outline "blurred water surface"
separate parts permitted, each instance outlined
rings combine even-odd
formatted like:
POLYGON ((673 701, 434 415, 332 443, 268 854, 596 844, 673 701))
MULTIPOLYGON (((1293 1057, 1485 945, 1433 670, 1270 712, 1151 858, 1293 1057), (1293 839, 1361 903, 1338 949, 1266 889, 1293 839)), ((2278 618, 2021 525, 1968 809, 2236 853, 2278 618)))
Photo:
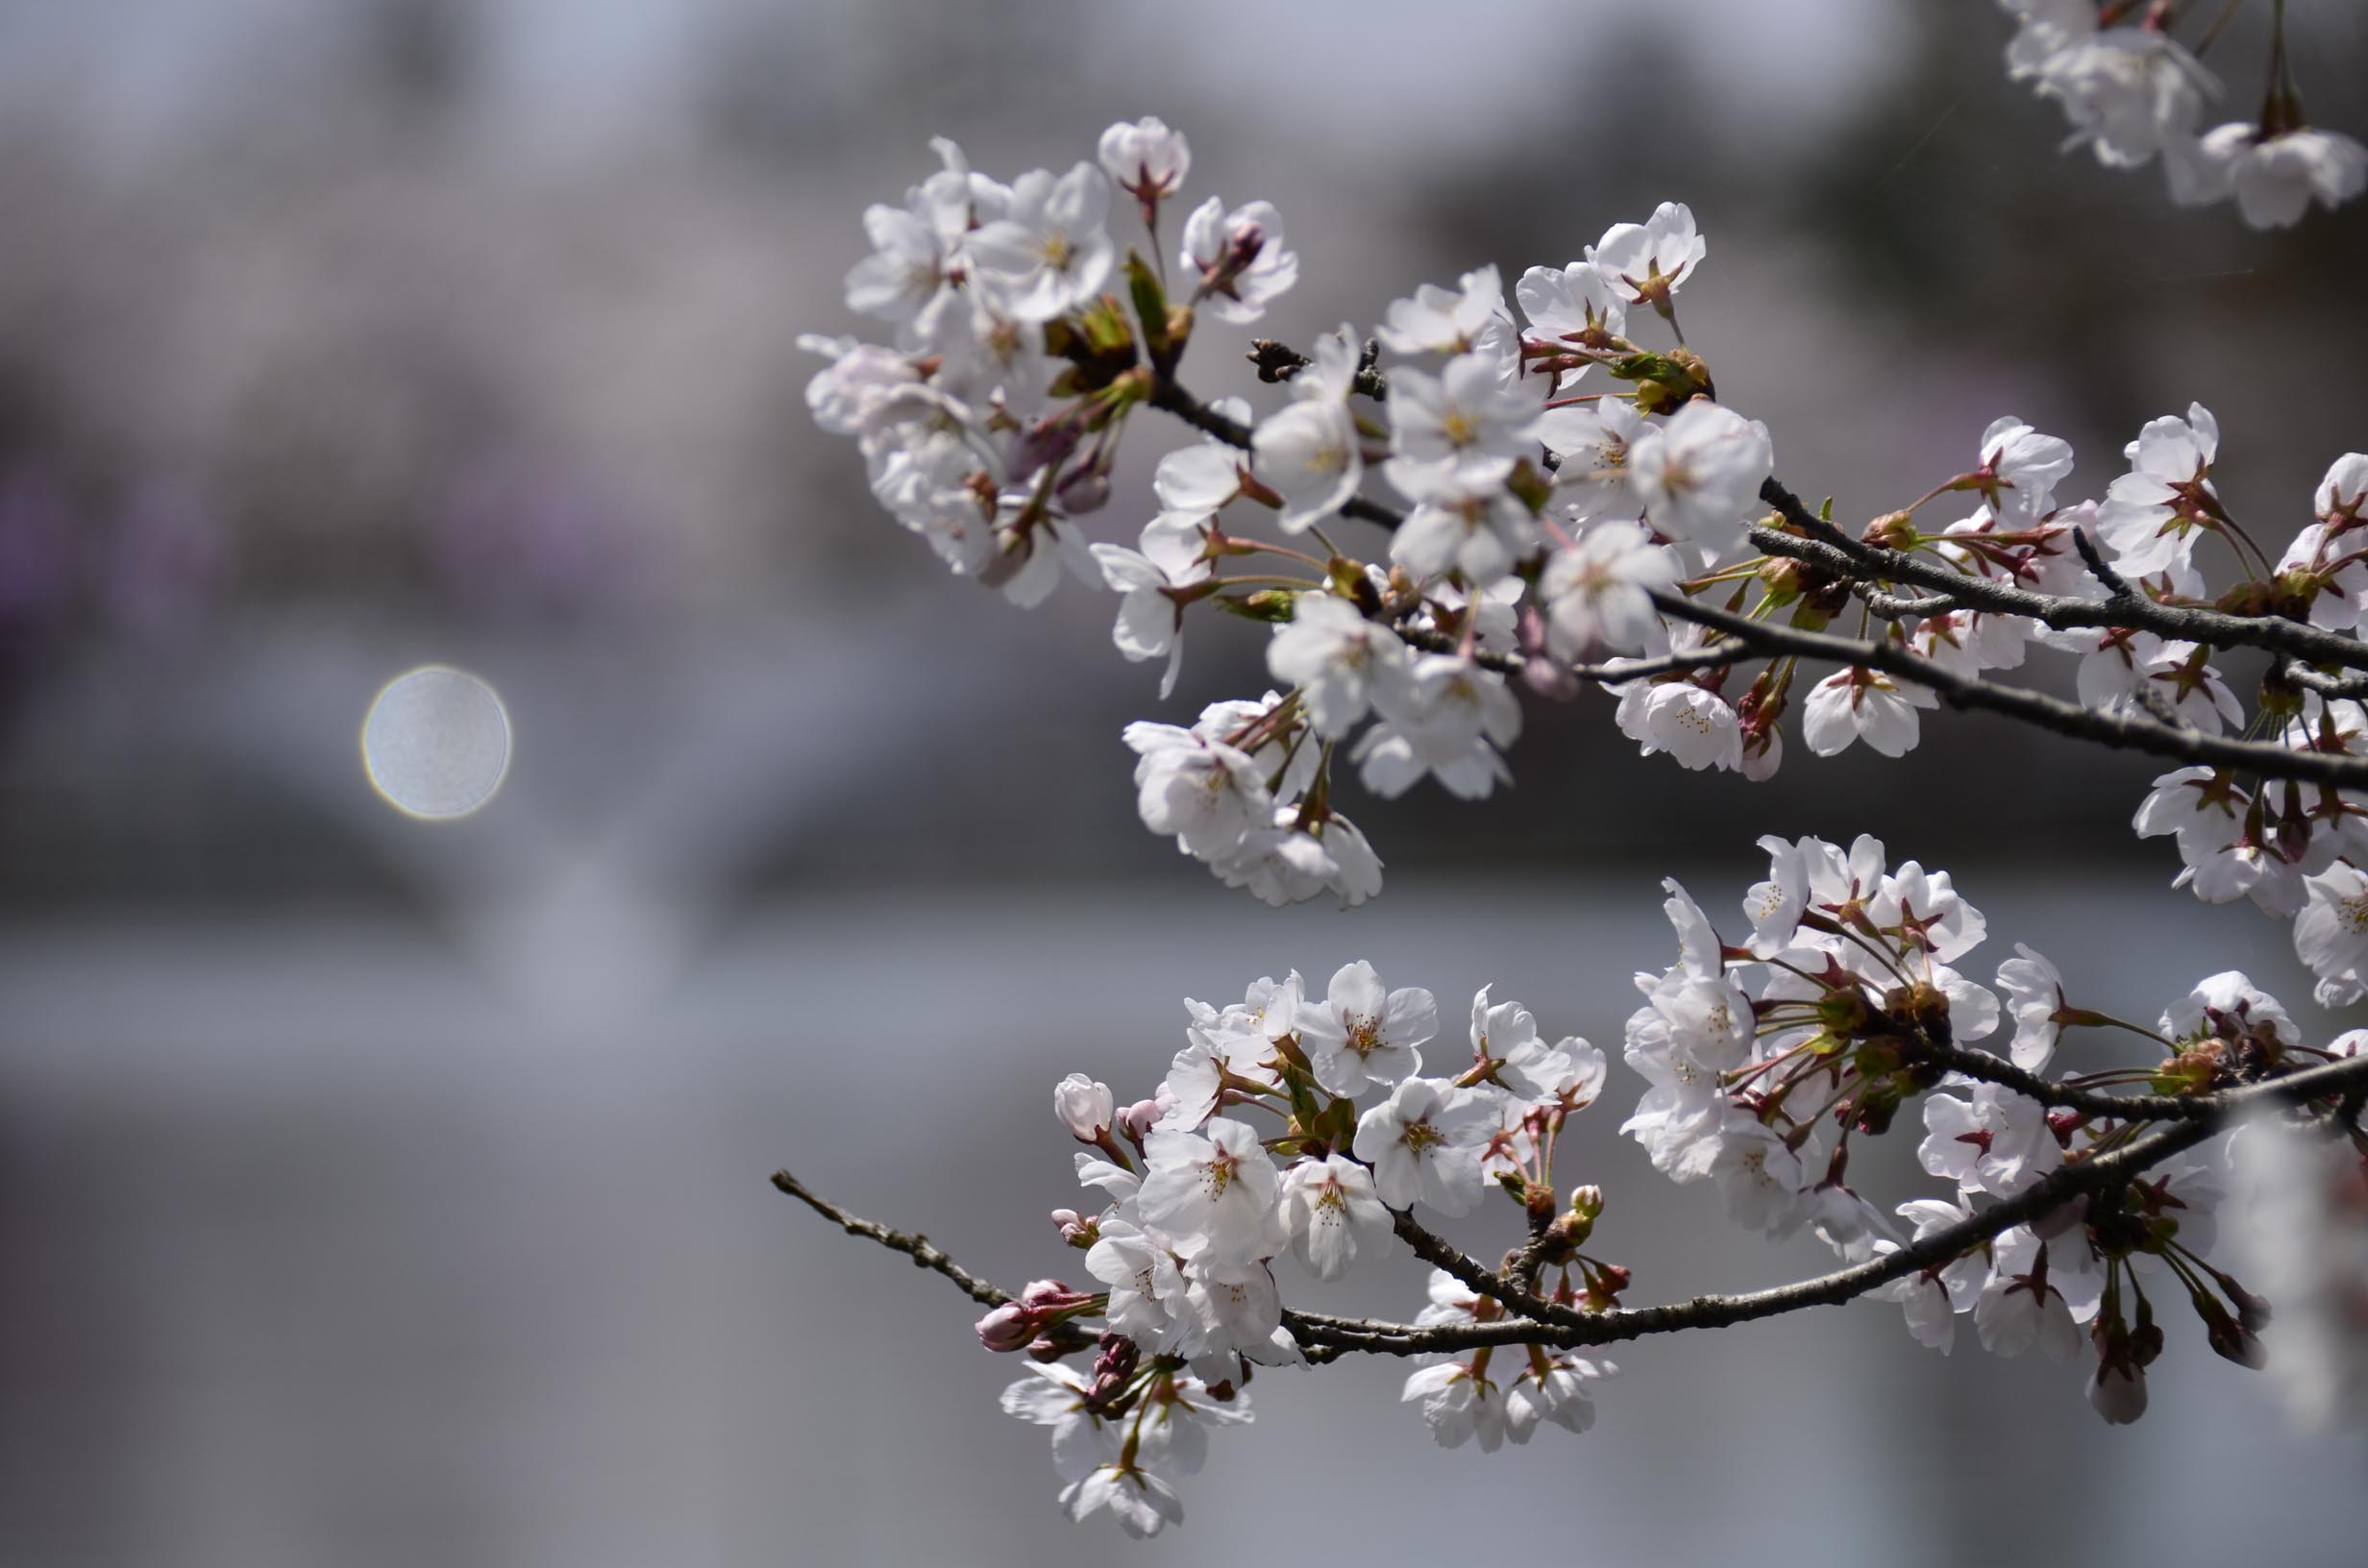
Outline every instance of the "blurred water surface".
MULTIPOLYGON (((1390 981, 1434 987, 1450 1023, 1480 983, 1531 1004, 1546 1025, 1616 1043, 1632 971, 1673 950, 1650 878, 1579 874, 1566 887, 1411 880, 1358 915, 1246 910, 1210 891, 1087 886, 832 896, 753 909, 715 933, 683 974, 595 1017, 508 987, 466 928, 347 919, 76 923, 0 939, 0 982, 12 1045, 0 1062, 0 1557, 30 1564, 1090 1562, 1122 1547, 1112 1525, 1063 1522, 1042 1433, 998 1413, 993 1398, 1020 1367, 976 1349, 959 1294, 774 1193, 765 1177, 780 1164, 876 1218, 925 1229, 968 1263, 1006 1282, 1075 1269, 1042 1213, 1076 1199, 1047 1090, 1073 1067, 1140 1093, 1181 1040, 1181 993, 1223 1000, 1258 974, 1370 957, 1390 981)), ((1980 1564, 2007 1555, 2127 1563, 2223 1560, 2270 1544, 2282 1564, 2356 1563, 2360 1439, 2291 1433, 2260 1386, 2176 1321, 2144 1423, 2109 1430, 2085 1407, 2075 1369, 1915 1347, 1890 1306, 1869 1304, 1621 1349, 1593 1431, 1491 1457, 1433 1450, 1391 1363, 1260 1374, 1255 1426, 1220 1434, 1180 1533, 1127 1553, 1178 1562, 1254 1549, 1410 1561, 1488 1539, 1509 1554, 1632 1560, 1980 1564)), ((2150 1015, 2169 975, 2240 965, 2292 1001, 2306 992, 2271 921, 2160 899, 2158 889, 1961 865, 1994 932, 2059 955, 2087 1000, 2150 1015)), ((1615 1132, 1639 1081, 1617 1066, 1605 1103, 1570 1137, 1565 1169, 1610 1190, 1600 1250, 1636 1267, 1635 1301, 1766 1284, 1825 1266, 1815 1243, 1779 1248, 1731 1230, 1709 1190, 1667 1187, 1615 1132)), ((1420 1268, 1401 1255, 1320 1289, 1284 1265, 1287 1299, 1401 1315, 1419 1304, 1420 1268)), ((1925 1192, 1905 1130, 1853 1177, 1894 1199, 1925 1192)), ((1744 845, 1690 880, 1715 908, 1752 874, 1744 845)), ((1457 1229, 1478 1250, 1505 1240, 1498 1214, 1457 1229)))

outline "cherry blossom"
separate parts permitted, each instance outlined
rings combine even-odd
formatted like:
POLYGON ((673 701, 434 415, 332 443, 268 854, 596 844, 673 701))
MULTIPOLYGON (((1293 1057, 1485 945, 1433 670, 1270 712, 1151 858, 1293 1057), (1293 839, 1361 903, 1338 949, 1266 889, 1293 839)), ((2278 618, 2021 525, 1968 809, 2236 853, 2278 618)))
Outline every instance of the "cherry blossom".
POLYGON ((1369 1087, 1394 1085, 1421 1071, 1420 1048, 1438 1033, 1438 1012, 1432 992, 1420 988, 1385 989, 1371 964, 1361 960, 1343 967, 1332 977, 1324 1000, 1303 1002, 1298 1017, 1298 1032, 1318 1082, 1334 1094, 1356 1095, 1369 1087))
POLYGON ((1650 522, 1663 534, 1703 546, 1714 556, 1722 556, 1740 545, 1744 521, 1757 505, 1760 487, 1768 477, 1773 457, 1765 428, 1712 402, 1697 399, 1673 415, 1665 425, 1646 430, 1631 445, 1626 471, 1650 522))
POLYGON ((1057 179, 1047 170, 1030 171, 1013 182, 1007 213, 983 224, 969 239, 969 252, 978 266, 999 279, 1009 290, 1005 303, 1012 316, 1024 321, 1044 321, 1069 313, 1091 299, 1110 276, 1115 249, 1105 229, 1109 201, 1109 183, 1099 167, 1081 161, 1057 179))
POLYGON ((1287 248, 1281 216, 1271 204, 1260 200, 1228 212, 1221 198, 1211 197, 1193 211, 1184 226, 1182 263, 1189 276, 1197 277, 1195 301, 1221 319, 1241 325, 1257 320, 1270 303, 1295 285, 1298 275, 1297 254, 1287 248))
POLYGON ((1357 1158, 1371 1165, 1378 1196, 1390 1208, 1404 1210, 1419 1202, 1450 1217, 1468 1213, 1480 1203, 1486 1185, 1479 1150, 1496 1122, 1496 1098, 1478 1090, 1457 1088, 1442 1081, 1411 1077, 1397 1084, 1388 1097, 1359 1117, 1353 1147, 1357 1158))
POLYGON ((1161 119, 1147 116, 1136 122, 1115 122, 1101 135, 1098 150, 1099 163, 1113 184, 1149 208, 1177 192, 1191 169, 1190 147, 1182 133, 1171 130, 1161 119))

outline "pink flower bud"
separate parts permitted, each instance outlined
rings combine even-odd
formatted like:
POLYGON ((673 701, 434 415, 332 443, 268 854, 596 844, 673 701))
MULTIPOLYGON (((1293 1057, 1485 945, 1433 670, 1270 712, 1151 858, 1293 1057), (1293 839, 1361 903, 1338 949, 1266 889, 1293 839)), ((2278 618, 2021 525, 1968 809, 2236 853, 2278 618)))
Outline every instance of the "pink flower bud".
POLYGON ((1107 475, 1096 469, 1082 468, 1073 470, 1060 480, 1056 488, 1056 494, 1065 510, 1073 515, 1084 515, 1100 509, 1108 502, 1113 489, 1107 475))
POLYGON ((1146 1099, 1135 1103, 1125 1109, 1122 1115, 1122 1129, 1129 1139, 1139 1145, 1145 1140, 1166 1112, 1158 1100, 1146 1099))
POLYGON ((991 1351, 1001 1353, 1016 1351, 1025 1346, 1036 1336, 1037 1327, 1034 1314, 1018 1303, 1007 1303, 993 1310, 977 1321, 974 1328, 983 1346, 991 1351))
POLYGON ((1038 1337, 1026 1346, 1026 1352, 1030 1360, 1043 1363, 1048 1363, 1060 1360, 1068 1352, 1061 1344, 1048 1337, 1038 1337))
POLYGON ((1080 1142, 1097 1143, 1106 1137, 1115 1115, 1114 1097, 1109 1088, 1079 1073, 1071 1073, 1056 1086, 1053 1098, 1054 1111, 1062 1122, 1080 1142))
POLYGON ((1021 1294, 1020 1303, 1033 1313, 1042 1314, 1071 1311, 1083 1306, 1092 1298, 1088 1295, 1074 1290, 1064 1283, 1056 1280, 1039 1280, 1029 1284, 1021 1294))

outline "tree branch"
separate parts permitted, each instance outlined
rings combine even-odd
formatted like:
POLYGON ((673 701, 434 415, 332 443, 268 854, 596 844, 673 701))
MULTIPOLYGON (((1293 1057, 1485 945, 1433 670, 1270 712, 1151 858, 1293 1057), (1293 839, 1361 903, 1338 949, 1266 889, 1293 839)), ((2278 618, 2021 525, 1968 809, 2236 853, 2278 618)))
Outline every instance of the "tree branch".
MULTIPOLYGON (((1252 429, 1217 411, 1173 381, 1163 379, 1156 382, 1148 401, 1150 405, 1170 413, 1221 441, 1246 451, 1251 448, 1252 429)), ((1341 514, 1394 528, 1403 519, 1402 512, 1360 496, 1353 496, 1340 507, 1341 514)))
POLYGON ((2109 585, 2109 598, 2092 600, 2036 594, 1961 573, 1942 563, 1855 540, 1804 506, 1794 495, 1772 478, 1763 485, 1760 496, 1802 534, 1755 524, 1747 529, 1750 541, 1764 553, 1791 557, 1850 581, 1887 580, 1945 594, 1964 607, 2028 617, 2058 628, 2126 626, 2151 631, 2163 637, 2222 647, 2254 646, 2308 660, 2368 670, 2368 643, 2278 616, 2237 616, 2211 608, 2163 605, 2129 590, 2077 527, 2073 538, 2101 582, 2109 585))
POLYGON ((1999 1085, 2042 1104, 2127 1121, 2171 1121, 2208 1118, 2216 1114, 2210 1100, 2203 1096, 2144 1093, 2119 1094, 2082 1089, 2043 1077, 1988 1052, 1919 1041, 1915 1048, 1917 1058, 1969 1077, 1999 1085))
POLYGON ((1891 641, 1861 641, 1756 621, 1656 589, 1652 601, 1665 614, 1717 630, 1764 653, 1789 653, 1882 671, 1928 688, 1953 707, 1997 712, 2058 733, 2117 748, 2134 749, 2189 764, 2248 770, 2264 777, 2294 779, 2349 788, 2368 788, 2368 760, 2338 753, 2298 750, 2265 743, 2232 740, 2130 715, 2104 712, 2024 689, 1999 685, 1958 674, 1891 641))
MULTIPOLYGON (((1012 1294, 968 1271, 919 1233, 901 1233, 859 1216, 813 1192, 784 1168, 775 1172, 771 1182, 779 1190, 798 1199, 851 1235, 871 1239, 889 1250, 910 1258, 916 1266, 944 1275, 974 1302, 992 1309, 1013 1301, 1012 1294)), ((1096 1339, 1066 1320, 1052 1327, 1051 1336, 1070 1351, 1090 1347, 1096 1339)))
MULTIPOLYGON (((1665 1333, 1724 1327, 1817 1306, 1838 1305, 1911 1274, 1944 1265, 2013 1226, 2042 1216, 2071 1199, 2109 1188, 2224 1131, 2255 1109, 2368 1091, 2368 1055, 2332 1061, 2256 1084, 2181 1102, 2195 1107, 2181 1123, 2158 1130, 2109 1153, 2068 1163, 2027 1190, 1908 1246, 1827 1275, 1758 1292, 1703 1296, 1661 1306, 1583 1313, 1521 1291, 1405 1214, 1393 1212, 1394 1225, 1418 1257, 1524 1315, 1476 1324, 1423 1326, 1284 1311, 1283 1323, 1302 1346, 1331 1351, 1408 1356, 1521 1343, 1583 1349, 1665 1333)), ((974 1301, 993 1308, 1012 1299, 1008 1293, 970 1273, 920 1235, 901 1233, 860 1217, 814 1193, 784 1170, 776 1172, 773 1184, 854 1236, 864 1237, 948 1278, 974 1301)), ((1057 1337, 1069 1349, 1085 1349, 1094 1337, 1064 1321, 1057 1337)))
POLYGON ((2217 1135, 2258 1107, 2301 1104, 2368 1087, 2368 1055, 2327 1063, 2251 1086, 2197 1098, 2206 1113, 2150 1134, 2112 1152, 2067 1164, 2029 1189, 1901 1249, 1824 1276, 1749 1294, 1702 1296, 1664 1306, 1570 1314, 1575 1324, 1519 1317, 1468 1325, 1424 1326, 1299 1317, 1310 1342, 1347 1351, 1406 1356, 1519 1343, 1582 1349, 1663 1333, 1723 1327, 1818 1306, 1842 1304, 1892 1281, 1944 1265, 2016 1225, 2040 1217, 2067 1201, 2110 1188, 2217 1135))

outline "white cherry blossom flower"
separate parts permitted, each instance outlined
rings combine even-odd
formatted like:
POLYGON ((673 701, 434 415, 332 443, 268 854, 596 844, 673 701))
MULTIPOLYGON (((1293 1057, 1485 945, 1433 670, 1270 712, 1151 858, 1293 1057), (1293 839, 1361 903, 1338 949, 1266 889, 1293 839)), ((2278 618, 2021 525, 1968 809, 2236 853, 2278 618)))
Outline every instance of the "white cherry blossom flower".
POLYGON ((2241 970, 2221 971, 2197 983, 2188 995, 2169 1005, 2158 1022, 2161 1033, 2174 1041, 2185 1041, 2208 1036, 2232 1037, 2265 1034, 2289 1049, 2302 1043, 2301 1033, 2280 1002, 2253 985, 2241 970))
POLYGON ((2217 90, 2216 83, 2187 50, 2165 32, 2130 25, 2096 30, 2092 25, 2084 36, 2067 39, 2035 62, 2031 71, 2040 95, 2056 99, 2075 130, 2068 145, 2088 145, 2103 165, 2125 168, 2142 165, 2160 152, 2178 152, 2191 142, 2207 98, 2217 90))
POLYGON ((1937 701, 1926 688, 1897 681, 1886 673, 1862 667, 1847 667, 1816 683, 1803 704, 1802 738, 1814 755, 1834 756, 1861 739, 1874 751, 1892 757, 1903 756, 1917 744, 1920 728, 1916 709, 1935 706, 1937 701))
POLYGON ((1393 485, 1417 503, 1393 535, 1389 556, 1421 582, 1455 571, 1468 583, 1484 588, 1507 579, 1517 563, 1539 547, 1542 535, 1528 507, 1502 486, 1502 475, 1491 469, 1445 460, 1423 462, 1393 457, 1385 470, 1393 485))
POLYGON ((1290 289, 1298 278, 1298 257, 1287 248, 1282 217, 1270 202, 1257 201, 1228 212, 1221 199, 1213 196, 1194 210, 1184 227, 1182 262, 1188 275, 1198 279, 1195 302, 1222 320, 1239 325, 1257 320, 1272 301, 1290 289))
POLYGON ((2368 453, 2346 453, 2332 462, 2313 493, 2315 515, 2322 524, 2350 529, 2368 522, 2368 453))
POLYGON ((1609 276, 1596 265, 1580 260, 1566 267, 1532 266, 1517 282, 1514 294, 1534 333, 1545 339, 1596 347, 1625 333, 1627 301, 1609 276))
POLYGON ((1548 1356, 1540 1353, 1540 1360, 1526 1363, 1504 1391, 1506 1437, 1517 1444, 1526 1443, 1542 1423, 1551 1422, 1576 1433, 1586 1432, 1594 1422, 1594 1409, 1589 1383, 1616 1373, 1616 1365, 1565 1353, 1548 1356))
POLYGON ((2298 957, 2322 980, 2347 980, 2356 984, 2362 976, 2363 960, 2368 960, 2368 874, 2349 863, 2337 862, 2323 872, 2304 880, 2306 901, 2295 923, 2294 940, 2298 957))
POLYGON ((1190 169, 1191 156, 1188 140, 1180 132, 1171 130, 1161 119, 1147 116, 1138 121, 1113 123, 1101 135, 1098 149, 1098 160, 1113 184, 1149 207, 1174 194, 1180 187, 1190 169))
POLYGON ((1322 1160, 1304 1160, 1285 1171, 1282 1186, 1282 1213, 1294 1255, 1320 1280, 1339 1279, 1352 1264, 1360 1247, 1382 1248, 1392 1233, 1392 1221, 1375 1193, 1373 1178, 1368 1167, 1335 1153, 1322 1160))
POLYGON ((2256 123, 2232 121, 2204 134, 2194 155, 2196 170, 2188 197, 2201 203, 2232 194, 2245 223, 2256 230, 2285 229, 2300 221, 2314 199, 2330 210, 2358 196, 2368 185, 2368 147, 2342 133, 2305 127, 2264 136, 2256 123))
POLYGON ((2017 1226, 2002 1234, 1994 1243, 1991 1273, 1974 1308, 1975 1323, 1985 1348, 2002 1357, 2016 1357, 2035 1343, 2055 1360, 2066 1360, 2077 1353, 2081 1335, 2062 1289, 2051 1280, 2048 1264, 2051 1243, 2042 1242, 2026 1227, 2017 1226))
POLYGON ((1613 226, 1586 254, 1588 261, 1605 276, 1619 297, 1631 303, 1646 303, 1665 311, 1671 295, 1707 255, 1707 240, 1698 233, 1689 206, 1664 202, 1644 224, 1623 223, 1613 226))
POLYGON ((1497 1451, 1506 1436, 1509 1414, 1503 1390, 1468 1361, 1450 1360, 1419 1369, 1407 1378, 1401 1396, 1402 1402, 1421 1401, 1423 1419, 1435 1441, 1442 1447, 1453 1448, 1474 1439, 1485 1454, 1497 1451))
MULTIPOLYGON (((1414 296, 1392 302, 1374 334, 1385 348, 1401 355, 1432 353, 1461 355, 1484 349, 1492 360, 1499 360, 1512 345, 1513 328, 1496 267, 1490 265, 1464 274, 1454 291, 1428 282, 1419 286, 1414 296)), ((1394 379, 1393 402, 1398 392, 1394 379)))
POLYGON ((1318 733, 1331 739, 1343 738, 1375 705, 1387 712, 1404 712, 1410 690, 1409 655, 1405 644, 1390 629, 1366 619, 1350 601, 1330 595, 1308 593, 1297 597, 1293 622, 1277 627, 1268 649, 1268 665, 1275 679, 1300 687, 1306 715, 1318 733))
MULTIPOLYGON (((1948 1355, 1954 1344, 1956 1315, 1973 1310, 1987 1273, 1986 1261, 1978 1251, 1936 1267, 1911 1274, 1879 1288, 1874 1295, 1901 1303, 1911 1335, 1920 1343, 1948 1355)), ((1899 1205, 1897 1213, 1912 1224, 1913 1243, 1971 1218, 1971 1211, 1963 1205, 1943 1200, 1920 1199, 1899 1205)), ((1898 1243, 1879 1238, 1873 1244, 1874 1256, 1898 1250, 1898 1243)))
POLYGON ((1369 728, 1349 754, 1368 789, 1385 797, 1396 798, 1427 773, 1459 798, 1479 799, 1512 777, 1499 752, 1520 733, 1520 708, 1503 676, 1460 654, 1428 653, 1416 656, 1409 671, 1409 692, 1398 714, 1369 728))
POLYGON ((1386 989, 1370 964, 1361 960, 1342 967, 1332 977, 1324 999, 1303 1001, 1297 1018, 1299 1037, 1319 1084, 1332 1093, 1351 1097, 1372 1087, 1393 1085, 1420 1071, 1420 1048, 1438 1033, 1438 1012, 1432 992, 1421 988, 1386 989))
POLYGON ((1190 519, 1170 515, 1155 520, 1143 530, 1141 551, 1100 542, 1090 548, 1108 586, 1122 597, 1113 630, 1114 645, 1132 663, 1167 656, 1158 695, 1163 700, 1172 694, 1180 669, 1184 606, 1172 592, 1204 581, 1209 574, 1209 563, 1200 551, 1201 529, 1190 519))
POLYGON ((1978 485, 1991 510, 2017 527, 2035 524, 2053 509, 2054 488, 2074 467, 2073 448, 2060 438, 2040 433, 2015 416, 2008 415, 1992 422, 1982 436, 1978 485))
POLYGON ((1392 427, 1392 451, 1399 456, 1425 463, 1451 461, 1470 466, 1477 476, 1499 478, 1534 448, 1541 407, 1534 394, 1502 382, 1499 361, 1487 354, 1473 353, 1452 356, 1437 378, 1408 367, 1392 373, 1388 406, 1392 427))
POLYGON ((1971 1102, 1939 1092, 1923 1102, 1927 1135, 1916 1152, 1927 1172, 1958 1182, 1963 1193, 1984 1192, 2009 1198, 2032 1186, 2062 1164, 2062 1153, 2040 1104, 1995 1085, 1984 1082, 1973 1085, 1971 1102))
POLYGON ((1258 424, 1251 439, 1257 477, 1283 499, 1278 524, 1286 532, 1300 533, 1337 513, 1358 490, 1365 470, 1355 421, 1344 404, 1335 401, 1295 401, 1258 424))
POLYGON ((1700 545, 1714 557, 1729 553, 1742 544, 1744 524, 1757 508, 1760 488, 1772 472, 1772 451, 1765 428, 1706 399, 1694 399, 1664 424, 1640 434, 1631 446, 1627 468, 1636 494, 1655 528, 1666 536, 1700 545))
POLYGON ((1576 404, 1545 409, 1539 417, 1536 438, 1561 461, 1555 476, 1554 499, 1573 523, 1603 517, 1631 518, 1643 507, 1633 487, 1629 465, 1636 444, 1656 428, 1626 400, 1607 397, 1591 404, 1576 404))
POLYGON ((1997 971, 1998 986, 2006 992, 2016 1028, 2010 1054, 2015 1066, 2034 1072, 2043 1069, 2055 1052, 2062 1027, 2058 1016, 2067 1008, 2060 974, 2051 961, 2021 943, 2014 944, 2017 957, 2001 962, 1997 971))
POLYGON ((2209 478, 2218 444, 2217 419, 2200 404, 2192 404, 2186 417, 2165 416, 2149 422, 2125 451, 2133 470, 2112 481, 2097 513, 2097 529, 2104 543, 2116 553, 2116 566, 2127 576, 2146 576, 2188 562, 2200 531, 2218 517, 2219 502, 2209 478))
POLYGON ((1166 1523, 1181 1524, 1184 1507, 1170 1482, 1140 1463, 1113 1458, 1066 1486, 1059 1495, 1059 1504, 1073 1522, 1081 1521, 1095 1511, 1106 1508, 1127 1535, 1140 1539, 1155 1536, 1166 1523))
POLYGON ((1394 1087, 1388 1098, 1362 1114, 1353 1142, 1355 1157, 1372 1166, 1377 1195, 1390 1208, 1405 1210, 1419 1201, 1450 1218, 1467 1213, 1479 1205, 1488 1185, 1481 1164, 1481 1148, 1496 1126, 1498 1097, 1493 1091, 1457 1088, 1443 1081, 1409 1077, 1394 1087))
MULTIPOLYGON (((1639 743, 1644 756, 1665 751, 1686 769, 1738 769, 1741 760, 1741 731, 1737 712, 1720 695, 1689 679, 1663 681, 1631 681, 1622 686, 1614 720, 1623 733, 1639 743)), ((1701 642, 1694 627, 1671 638, 1679 647, 1701 642)))
POLYGON ((1151 832, 1175 836, 1182 849, 1197 858, 1211 861, 1236 850, 1247 835, 1270 821, 1274 804, 1257 764, 1240 750, 1175 726, 1139 722, 1127 725, 1122 738, 1140 755, 1135 773, 1140 816, 1151 832))
POLYGON ((1280 1250, 1279 1178, 1251 1126, 1224 1117, 1212 1117, 1198 1133, 1155 1130, 1145 1142, 1147 1172, 1137 1199, 1145 1223, 1173 1237, 1178 1252, 1190 1260, 1205 1252, 1230 1258, 1260 1258, 1280 1250))
POLYGON ((1047 170, 1030 171, 1013 182, 1008 214, 984 225, 970 236, 969 253, 979 267, 998 276, 1008 290, 1004 304, 1012 315, 1023 321, 1047 321, 1066 314, 1094 299, 1111 272, 1115 250, 1105 228, 1109 203, 1109 183, 1099 167, 1081 161, 1057 179, 1047 170))
POLYGON ((1646 529, 1637 524, 1607 520, 1586 530, 1571 547, 1549 554, 1537 588, 1547 617, 1550 649, 1558 657, 1577 661, 1606 649, 1631 653, 1643 652, 1660 622, 1649 592, 1673 587, 1679 571, 1667 551, 1653 544, 1646 529))

